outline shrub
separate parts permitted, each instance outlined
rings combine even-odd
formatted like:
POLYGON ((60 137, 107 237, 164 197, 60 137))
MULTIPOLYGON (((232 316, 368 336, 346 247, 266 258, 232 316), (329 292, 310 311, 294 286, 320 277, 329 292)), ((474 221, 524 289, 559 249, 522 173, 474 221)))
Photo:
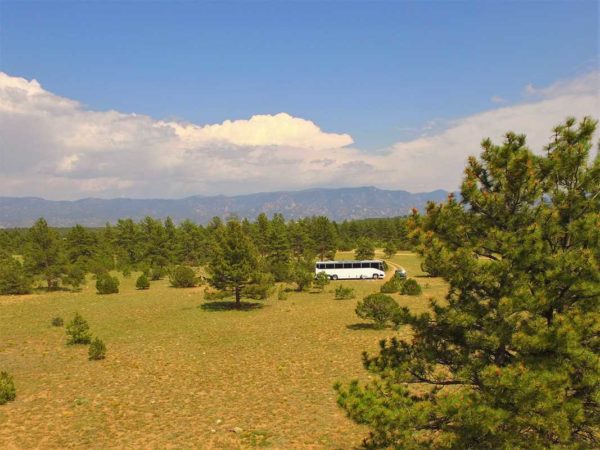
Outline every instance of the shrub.
POLYGON ((86 320, 78 313, 76 313, 72 321, 67 324, 66 328, 67 340, 67 344, 71 345, 76 344, 89 344, 91 340, 91 335, 89 331, 89 326, 86 320))
POLYGON ((319 272, 316 276, 314 281, 314 285, 321 291, 323 291, 325 287, 330 281, 328 275, 324 272, 319 272))
POLYGON ((402 287, 400 293, 404 295, 409 295, 414 296, 419 295, 423 292, 421 287, 416 280, 412 279, 406 279, 402 285, 402 287))
POLYGON ((6 372, 2 371, 0 374, 0 405, 4 404, 15 399, 16 395, 16 390, 14 384, 13 377, 6 372))
POLYGON ((0 295, 17 295, 26 294, 31 292, 31 279, 27 274, 22 264, 14 258, 10 256, 5 257, 0 259, 0 295))
POLYGON ((354 289, 349 287, 345 287, 341 285, 339 285, 335 290, 335 299, 341 300, 346 299, 351 299, 355 297, 354 289))
POLYGON ((150 285, 150 283, 146 275, 145 274, 141 274, 136 281, 136 288, 140 290, 142 290, 149 289, 150 285))
POLYGON ((88 360, 100 360, 105 358, 106 354, 106 347, 102 340, 96 337, 90 344, 88 352, 88 360))
POLYGON ((64 322, 62 318, 58 316, 56 317, 54 317, 51 321, 51 325, 55 327, 62 327, 64 324, 64 322))
POLYGON ((395 293, 400 291, 404 282, 405 281, 395 276, 392 277, 392 278, 383 284, 380 288, 380 292, 383 293, 395 293))
POLYGON ((384 328, 388 322, 392 321, 400 309, 398 303, 391 297, 385 294, 379 293, 375 293, 366 297, 361 301, 358 302, 355 312, 360 318, 373 320, 378 328, 384 328))
POLYGON ((97 278, 96 285, 97 293, 103 295, 110 294, 114 294, 119 292, 119 280, 115 277, 107 273, 99 274, 97 278))
POLYGON ((196 286, 196 275, 194 271, 191 267, 187 266, 178 266, 173 269, 170 275, 170 280, 171 286, 178 288, 188 288, 196 286))

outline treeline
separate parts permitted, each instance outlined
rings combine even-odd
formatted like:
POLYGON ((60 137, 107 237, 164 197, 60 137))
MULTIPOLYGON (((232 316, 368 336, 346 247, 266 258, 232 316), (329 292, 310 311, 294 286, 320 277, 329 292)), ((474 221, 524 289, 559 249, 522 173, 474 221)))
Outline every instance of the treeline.
POLYGON ((312 272, 314 259, 333 259, 336 251, 357 249, 357 258, 373 258, 375 246, 384 247, 388 255, 409 247, 407 217, 345 221, 339 224, 321 216, 287 222, 281 214, 276 214, 271 218, 261 213, 254 222, 232 218, 227 222, 215 216, 205 227, 187 220, 177 225, 169 218, 163 221, 148 217, 138 223, 128 218, 120 220, 114 225, 108 224, 103 228, 87 228, 77 225, 69 229, 50 227, 44 219, 39 219, 30 229, 0 230, 0 294, 22 294, 30 291, 32 286, 41 285, 50 290, 62 287, 79 288, 88 273, 99 275, 116 269, 127 276, 134 271, 142 271, 149 279, 156 280, 166 276, 175 266, 190 266, 195 267, 208 265, 218 250, 229 221, 237 223, 241 234, 249 243, 251 252, 256 252, 257 272, 268 275, 275 281, 298 281, 300 270, 305 281, 308 271, 312 272))

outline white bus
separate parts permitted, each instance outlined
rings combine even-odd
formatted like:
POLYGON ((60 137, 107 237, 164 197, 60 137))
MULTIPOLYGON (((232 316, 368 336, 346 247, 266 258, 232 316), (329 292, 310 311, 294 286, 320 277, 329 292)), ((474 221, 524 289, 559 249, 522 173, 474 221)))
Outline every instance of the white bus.
POLYGON ((345 261, 317 261, 315 268, 315 275, 321 272, 325 272, 331 280, 344 279, 375 279, 384 278, 385 274, 384 269, 384 264, 382 260, 349 260, 345 261))

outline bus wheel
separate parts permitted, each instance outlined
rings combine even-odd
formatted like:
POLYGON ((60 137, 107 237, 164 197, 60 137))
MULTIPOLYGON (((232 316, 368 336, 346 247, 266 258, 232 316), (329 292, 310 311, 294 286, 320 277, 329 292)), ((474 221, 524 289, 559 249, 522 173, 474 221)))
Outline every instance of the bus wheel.
POLYGON ((373 274, 373 278, 372 276, 373 279, 378 279, 379 277, 379 275, 377 274, 373 274))
POLYGON ((337 275, 333 275, 332 274, 331 279, 335 281, 336 279, 337 281, 338 277, 337 275))

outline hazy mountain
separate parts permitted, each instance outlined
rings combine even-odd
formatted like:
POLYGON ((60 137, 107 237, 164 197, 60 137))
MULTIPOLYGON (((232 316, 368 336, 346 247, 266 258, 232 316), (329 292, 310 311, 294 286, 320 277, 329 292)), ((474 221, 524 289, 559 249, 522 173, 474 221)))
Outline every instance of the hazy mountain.
POLYGON ((225 217, 235 214, 240 217, 254 218, 263 211, 269 215, 279 212, 289 219, 315 215, 325 215, 335 220, 397 216, 408 214, 412 207, 423 208, 428 200, 441 201, 446 198, 448 192, 441 190, 423 193, 411 193, 400 190, 383 190, 372 187, 360 187, 359 188, 315 189, 297 191, 262 193, 232 196, 196 196, 179 199, 129 199, 125 198, 109 199, 88 198, 74 201, 52 201, 31 197, 0 197, 0 227, 29 227, 38 217, 44 217, 52 226, 72 226, 77 223, 88 226, 101 226, 108 222, 114 223, 120 218, 130 218, 137 220, 150 216, 157 218, 165 218, 169 216, 177 222, 187 219, 200 223, 205 223, 215 216, 225 217))

